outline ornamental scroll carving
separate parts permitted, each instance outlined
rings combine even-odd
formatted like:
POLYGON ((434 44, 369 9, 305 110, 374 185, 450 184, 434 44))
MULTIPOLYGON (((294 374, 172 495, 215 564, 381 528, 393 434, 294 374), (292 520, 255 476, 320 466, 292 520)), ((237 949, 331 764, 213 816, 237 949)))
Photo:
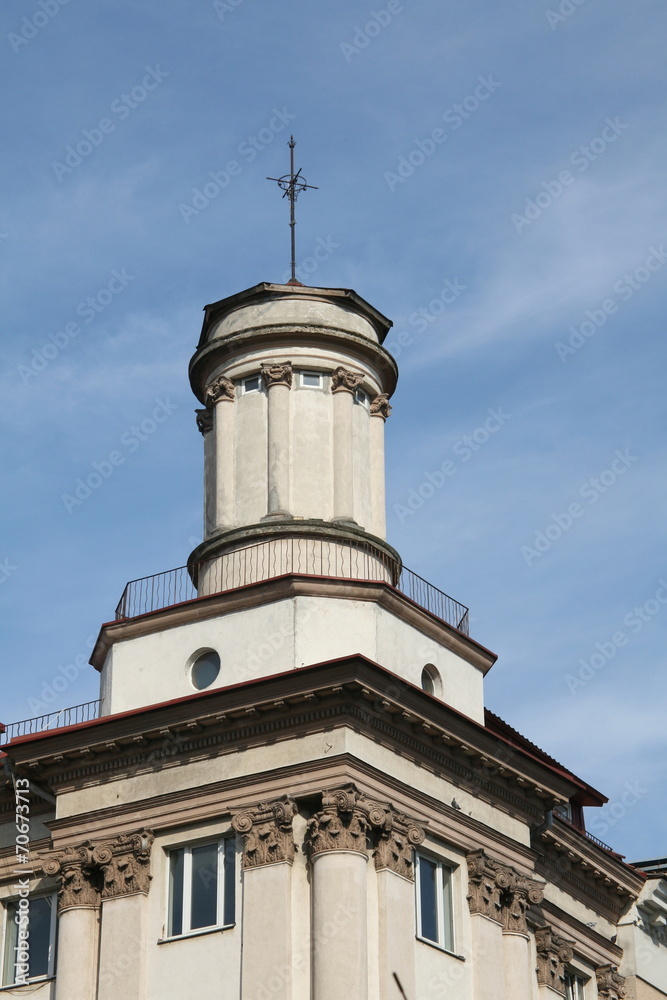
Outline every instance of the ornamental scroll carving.
POLYGON ((388 869, 405 878, 414 881, 414 849, 422 843, 425 837, 425 832, 423 828, 404 814, 398 812, 391 807, 387 809, 377 806, 371 806, 368 812, 369 822, 376 830, 376 843, 373 854, 376 870, 388 869))
POLYGON ((283 385, 291 388, 292 385, 293 373, 292 365, 290 361, 281 363, 261 364, 261 374, 265 385, 268 389, 275 385, 283 385))
POLYGON ((364 375, 339 366, 332 374, 331 379, 331 386, 332 392, 345 391, 354 392, 363 381, 364 375))
POLYGON ((112 840, 94 843, 87 841, 82 845, 43 855, 45 875, 59 878, 58 905, 60 910, 76 907, 98 906, 101 900, 138 892, 148 893, 150 881, 150 855, 154 834, 145 830, 134 834, 123 834, 112 840))
POLYGON ((307 843, 311 858, 322 852, 340 850, 353 851, 366 855, 369 824, 368 813, 364 799, 353 787, 322 792, 322 810, 308 820, 307 843))
POLYGON ((206 386, 205 393, 205 400, 207 407, 212 406, 219 401, 224 400, 234 401, 236 393, 234 383, 228 378, 224 376, 219 376, 206 386))
POLYGON ((198 430, 204 435, 212 431, 213 427, 213 410, 209 408, 204 409, 195 409, 197 426, 198 430))
POLYGON ((385 420, 391 415, 392 408, 389 402, 389 398, 387 394, 382 393, 375 396, 370 405, 370 412, 372 416, 378 416, 385 420))
POLYGON ((536 929, 535 936, 537 955, 537 974, 538 984, 549 987, 560 994, 565 996, 565 967, 572 959, 574 942, 563 938, 559 935, 549 926, 545 925, 536 929))
POLYGON ((502 864, 487 856, 483 850, 476 850, 467 855, 469 883, 468 900, 471 913, 479 913, 501 923, 505 932, 523 934, 528 934, 526 915, 529 906, 541 903, 543 899, 543 884, 517 872, 512 867, 502 864))
POLYGON ((596 976, 598 996, 604 1000, 622 1000, 626 995, 627 991, 625 987, 625 977, 618 974, 617 967, 610 964, 597 967, 596 972, 596 976))
POLYGON ((239 813, 232 820, 232 828, 243 837, 244 848, 243 855, 243 868, 251 868, 283 862, 292 863, 295 853, 292 820, 297 811, 297 806, 293 800, 286 796, 279 800, 271 803, 262 803, 255 809, 239 813))

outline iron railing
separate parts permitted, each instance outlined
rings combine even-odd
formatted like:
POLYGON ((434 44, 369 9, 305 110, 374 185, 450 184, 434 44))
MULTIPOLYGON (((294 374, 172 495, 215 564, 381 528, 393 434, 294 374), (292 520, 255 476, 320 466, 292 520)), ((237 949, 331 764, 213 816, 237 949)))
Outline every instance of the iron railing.
POLYGON ((200 598, 222 593, 243 586, 293 574, 381 582, 393 586, 412 601, 465 634, 469 634, 469 609, 404 566, 398 575, 396 561, 371 544, 304 538, 274 539, 241 548, 187 567, 181 567, 132 581, 127 584, 115 611, 116 621, 126 620, 200 598))
POLYGON ((554 813, 559 822, 564 824, 571 829, 604 850, 611 853, 616 853, 614 849, 596 837, 587 830, 575 824, 570 820, 562 815, 557 814, 554 809, 554 813))
POLYGON ((66 708, 46 714, 6 725, 4 733, 0 735, 0 744, 6 744, 18 737, 98 719, 100 715, 100 699, 75 706, 66 708))

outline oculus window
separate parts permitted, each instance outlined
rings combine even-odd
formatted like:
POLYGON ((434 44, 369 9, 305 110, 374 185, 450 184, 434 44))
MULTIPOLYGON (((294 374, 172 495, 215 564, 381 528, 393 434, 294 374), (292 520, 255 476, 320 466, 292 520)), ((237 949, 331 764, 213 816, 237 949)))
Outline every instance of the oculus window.
POLYGON ((221 666, 221 662, 218 653, 213 650, 206 650, 196 656, 190 668, 190 676, 193 686, 198 690, 202 690, 210 686, 217 679, 221 666))
POLYGON ((210 843, 194 846, 186 846, 169 852, 169 878, 168 937, 176 937, 207 929, 213 929, 232 925, 235 920, 235 839, 228 837, 210 843))

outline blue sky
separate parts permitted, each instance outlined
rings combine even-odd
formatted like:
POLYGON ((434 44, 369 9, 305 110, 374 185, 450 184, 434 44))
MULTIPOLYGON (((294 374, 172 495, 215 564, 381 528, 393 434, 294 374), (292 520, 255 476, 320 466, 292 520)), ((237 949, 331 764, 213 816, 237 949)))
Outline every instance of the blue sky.
POLYGON ((353 289, 391 318, 401 377, 387 431, 388 532, 407 565, 472 608, 472 634, 500 655, 486 682, 489 707, 607 794, 612 806, 588 821, 593 832, 633 859, 664 855, 667 562, 664 553, 665 462, 664 303, 667 269, 664 102, 665 9, 657 0, 582 0, 357 3, 253 0, 209 2, 9 0, 0 10, 4 85, 0 246, 3 298, 2 379, 4 534, 0 556, 4 722, 95 698, 97 674, 83 665, 100 623, 111 618, 125 581, 183 564, 201 535, 201 449, 186 372, 199 332, 203 305, 264 280, 283 281, 289 261, 286 205, 266 178, 286 171, 290 129, 307 179, 318 186, 299 201, 298 261, 325 244, 328 256, 304 282, 353 289), (123 460, 85 502, 68 507, 62 496, 118 450, 123 460), (140 440, 134 431, 159 405, 166 418, 140 440))

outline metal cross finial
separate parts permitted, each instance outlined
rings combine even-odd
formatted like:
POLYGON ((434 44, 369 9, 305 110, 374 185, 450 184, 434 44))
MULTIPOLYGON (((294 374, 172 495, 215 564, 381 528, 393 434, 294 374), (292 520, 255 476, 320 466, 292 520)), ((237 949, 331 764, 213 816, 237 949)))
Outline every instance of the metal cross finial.
POLYGON ((317 189, 317 187, 306 183, 306 179, 301 176, 301 168, 295 175, 294 166, 294 149, 296 142, 291 135, 288 144, 290 148, 290 173, 278 178, 267 177, 270 181, 275 181, 284 192, 283 197, 288 197, 290 204, 291 259, 291 281, 296 282, 295 228, 296 224, 295 213, 295 204, 299 194, 308 189, 317 189))

